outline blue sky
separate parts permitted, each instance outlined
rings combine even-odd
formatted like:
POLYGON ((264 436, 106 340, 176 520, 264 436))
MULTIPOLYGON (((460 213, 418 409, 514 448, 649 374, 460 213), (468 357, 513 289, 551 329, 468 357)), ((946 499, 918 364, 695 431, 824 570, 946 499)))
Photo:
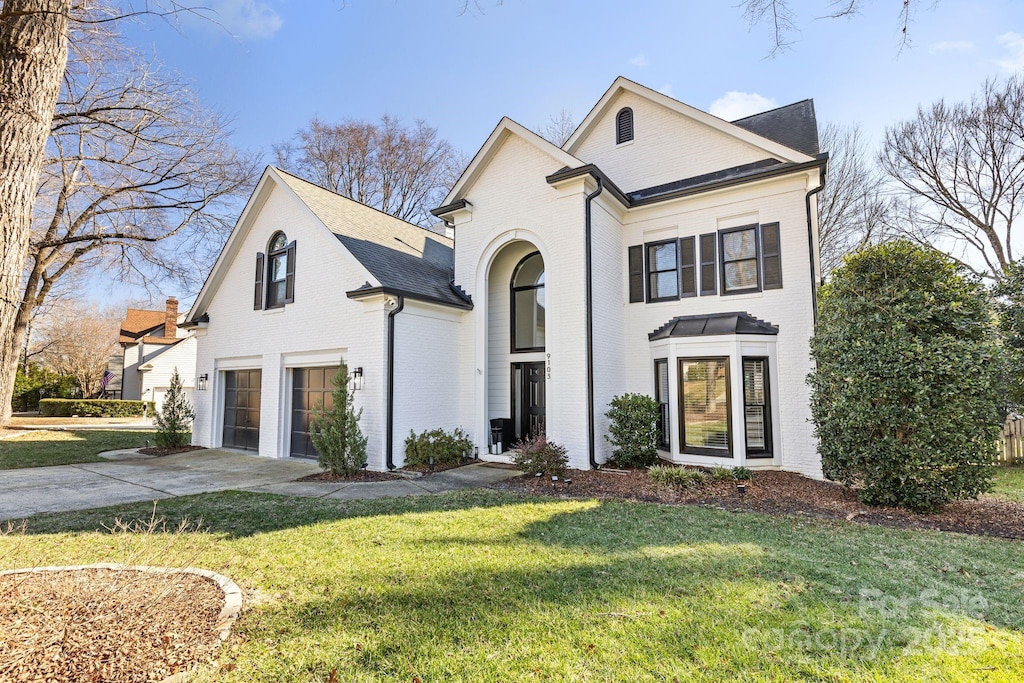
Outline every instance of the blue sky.
POLYGON ((918 106, 942 98, 964 100, 988 78, 1001 78, 1024 69, 1024 4, 1017 0, 939 0, 923 0, 910 26, 911 46, 900 48, 899 0, 868 0, 864 13, 848 19, 815 19, 828 12, 827 0, 793 2, 798 30, 789 49, 770 59, 771 38, 768 26, 748 26, 734 0, 699 0, 608 2, 601 0, 478 0, 481 10, 459 13, 461 0, 205 0, 201 4, 216 11, 222 26, 186 18, 176 30, 153 19, 128 29, 129 40, 190 80, 204 103, 233 117, 236 145, 270 155, 271 144, 284 140, 315 115, 327 120, 376 119, 387 113, 409 122, 420 117, 471 156, 504 114, 533 129, 566 107, 578 122, 618 75, 623 75, 704 110, 731 118, 813 96, 819 121, 860 122, 874 141, 880 139, 886 126, 914 114, 918 106))

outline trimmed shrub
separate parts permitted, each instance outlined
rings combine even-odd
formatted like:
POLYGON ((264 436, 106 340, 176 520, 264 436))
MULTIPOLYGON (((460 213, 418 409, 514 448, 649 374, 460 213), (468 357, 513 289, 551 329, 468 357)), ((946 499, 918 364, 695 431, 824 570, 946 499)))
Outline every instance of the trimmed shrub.
POLYGON ((16 374, 12 403, 12 410, 18 412, 39 410, 39 402, 44 396, 54 398, 74 398, 78 389, 78 384, 76 378, 69 376, 61 376, 57 373, 36 363, 30 363, 27 371, 19 364, 16 374))
POLYGON ((1005 366, 1007 390, 1005 403, 1003 409, 1005 413, 1020 413, 1024 407, 1024 259, 1011 264, 993 290, 999 315, 999 325, 1007 361, 1005 366))
POLYGON ((47 417, 70 417, 76 415, 82 417, 144 417, 147 412, 147 402, 132 400, 89 399, 58 399, 48 398, 39 401, 40 415, 47 417))
POLYGON ((902 241, 865 249, 847 258, 821 291, 819 325, 810 347, 817 369, 809 375, 812 414, 825 476, 857 489, 862 503, 903 507, 916 511, 933 511, 952 500, 976 496, 990 488, 999 424, 1001 358, 988 299, 980 281, 943 254, 902 241))
POLYGON ((451 432, 438 428, 417 434, 411 430, 405 441, 405 466, 427 466, 432 455, 435 464, 440 465, 455 464, 472 453, 472 443, 467 434, 460 427, 451 432))
POLYGON ((351 476, 363 468, 367 462, 367 437, 363 435, 358 423, 363 410, 355 410, 353 403, 354 391, 349 388, 350 379, 347 364, 342 360, 336 375, 332 382, 336 388, 332 393, 333 407, 328 410, 319 405, 314 407, 311 418, 310 437, 318 453, 318 464, 324 469, 335 475, 351 476))
POLYGON ((651 479, 655 482, 662 485, 687 490, 699 488, 707 484, 710 477, 708 473, 697 469, 659 465, 650 468, 648 472, 651 479))
POLYGON ((658 428, 659 406, 656 400, 646 395, 629 393, 613 398, 606 416, 610 419, 609 432, 605 437, 614 447, 613 456, 615 463, 621 467, 646 467, 654 464, 657 460, 657 451, 660 438, 658 428))
POLYGON ((195 414, 192 406, 184 394, 179 374, 175 367, 171 377, 169 389, 165 395, 161 411, 155 415, 155 422, 157 429, 154 440, 159 448, 182 448, 190 442, 192 424, 195 414))
POLYGON ((524 440, 514 445, 512 449, 512 459, 516 467, 528 474, 538 474, 562 477, 568 468, 568 461, 567 448, 555 442, 548 441, 544 433, 524 440))

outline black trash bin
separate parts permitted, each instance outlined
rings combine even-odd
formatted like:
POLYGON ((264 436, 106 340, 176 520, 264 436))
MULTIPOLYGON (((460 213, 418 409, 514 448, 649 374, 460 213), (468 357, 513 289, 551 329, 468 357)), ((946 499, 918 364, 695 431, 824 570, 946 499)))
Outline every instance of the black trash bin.
POLYGON ((490 441, 492 452, 498 454, 508 451, 511 448, 514 435, 512 428, 512 420, 509 418, 496 418, 490 420, 491 432, 491 439, 490 441))

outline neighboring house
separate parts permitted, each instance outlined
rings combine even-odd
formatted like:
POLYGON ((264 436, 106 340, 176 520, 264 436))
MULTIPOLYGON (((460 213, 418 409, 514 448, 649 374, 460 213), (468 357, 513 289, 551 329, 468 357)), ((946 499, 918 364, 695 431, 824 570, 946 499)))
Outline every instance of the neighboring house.
POLYGON ((572 467, 594 467, 611 457, 605 413, 613 396, 632 391, 654 396, 661 405, 662 458, 680 463, 784 469, 822 476, 808 405, 809 340, 813 332, 818 269, 816 192, 822 188, 827 156, 819 153, 813 103, 808 100, 729 123, 620 77, 561 149, 507 118, 500 122, 435 214, 448 224, 454 239, 415 227, 270 167, 264 173, 184 324, 198 335, 197 373, 209 378, 208 390, 196 392, 195 444, 249 449, 271 457, 315 455, 308 437, 309 410, 327 396, 339 357, 357 374, 355 394, 372 470, 401 465, 408 431, 461 426, 469 432, 482 458, 505 461, 508 453, 492 453, 492 420, 503 447, 541 429, 568 448, 572 467))
MULTIPOLYGON (((192 333, 178 326, 185 318, 178 313, 178 300, 172 297, 166 300, 164 310, 147 310, 128 308, 118 336, 123 352, 118 363, 112 358, 107 370, 116 376, 116 380, 111 382, 124 400, 141 400, 154 402, 157 410, 161 408, 164 396, 169 388, 171 375, 177 369, 187 397, 191 400, 195 381, 196 341, 192 333)), ((108 384, 107 391, 116 391, 108 384)))

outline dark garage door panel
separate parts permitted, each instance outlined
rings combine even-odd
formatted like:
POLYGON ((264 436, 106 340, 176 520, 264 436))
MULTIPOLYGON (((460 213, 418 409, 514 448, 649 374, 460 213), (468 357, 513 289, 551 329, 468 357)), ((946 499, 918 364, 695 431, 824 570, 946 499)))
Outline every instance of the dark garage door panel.
POLYGON ((238 370, 225 372, 225 394, 222 446, 258 451, 259 445, 261 370, 238 370))
POLYGON ((290 455, 297 457, 317 457, 317 452, 309 435, 310 420, 314 409, 321 406, 328 410, 333 408, 333 380, 339 368, 335 367, 297 368, 292 369, 292 407, 290 445, 290 455))

